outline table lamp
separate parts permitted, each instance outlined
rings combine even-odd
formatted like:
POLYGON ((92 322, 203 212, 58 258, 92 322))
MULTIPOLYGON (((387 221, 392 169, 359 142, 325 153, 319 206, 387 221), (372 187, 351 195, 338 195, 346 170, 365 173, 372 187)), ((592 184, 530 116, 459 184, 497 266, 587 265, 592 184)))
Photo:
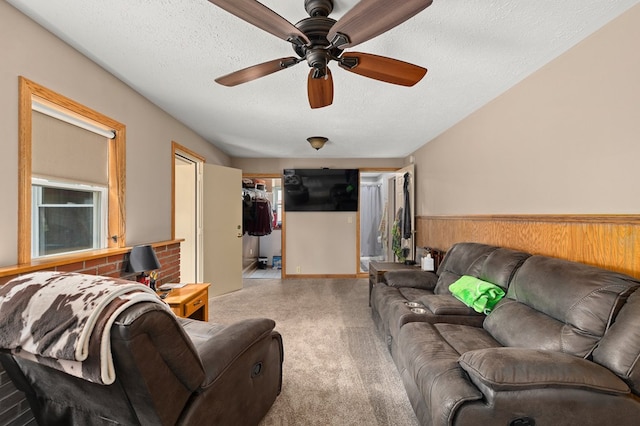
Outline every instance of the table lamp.
POLYGON ((137 281, 149 285, 153 290, 156 285, 152 285, 151 281, 147 272, 162 268, 153 249, 150 245, 142 245, 133 247, 129 256, 129 262, 128 271, 130 272, 141 273, 137 277, 137 281))

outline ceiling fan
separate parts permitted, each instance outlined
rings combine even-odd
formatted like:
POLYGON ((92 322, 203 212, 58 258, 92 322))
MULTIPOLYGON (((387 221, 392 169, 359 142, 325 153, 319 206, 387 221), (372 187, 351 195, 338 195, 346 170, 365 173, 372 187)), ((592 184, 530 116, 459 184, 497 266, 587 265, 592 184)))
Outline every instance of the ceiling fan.
POLYGON ((389 83, 406 86, 412 86, 421 80, 427 72, 425 68, 395 59, 371 54, 355 52, 344 52, 345 48, 356 46, 389 30, 409 19, 430 5, 433 0, 362 0, 352 8, 338 21, 328 17, 333 9, 333 0, 305 0, 304 5, 309 16, 294 25, 267 7, 255 0, 208 0, 212 3, 232 14, 290 43, 298 56, 284 57, 249 67, 218 78, 214 81, 225 86, 233 86, 251 81, 290 67, 306 60, 310 68, 307 85, 310 108, 320 108, 330 105, 333 101, 333 80, 328 64, 332 60, 338 62, 339 66, 348 71, 370 78, 389 83))

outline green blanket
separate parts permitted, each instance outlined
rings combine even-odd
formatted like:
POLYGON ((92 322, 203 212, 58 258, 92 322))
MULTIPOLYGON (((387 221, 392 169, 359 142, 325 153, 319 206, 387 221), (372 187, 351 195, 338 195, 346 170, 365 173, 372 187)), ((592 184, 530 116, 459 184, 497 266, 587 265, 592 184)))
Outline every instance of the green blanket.
POLYGON ((479 313, 489 314, 495 305, 504 297, 505 293, 501 287, 472 276, 464 275, 459 279, 450 285, 449 289, 452 294, 466 305, 472 308, 479 313))

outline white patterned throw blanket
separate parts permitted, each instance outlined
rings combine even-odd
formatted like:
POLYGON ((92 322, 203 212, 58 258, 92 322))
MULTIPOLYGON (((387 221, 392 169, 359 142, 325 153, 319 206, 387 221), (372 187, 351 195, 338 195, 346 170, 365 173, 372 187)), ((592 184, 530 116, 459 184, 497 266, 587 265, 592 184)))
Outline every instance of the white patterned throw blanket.
POLYGON ((169 307, 161 301, 152 289, 140 284, 120 279, 74 273, 46 272, 32 273, 15 278, 0 288, 0 348, 9 350, 16 356, 40 363, 92 382, 108 385, 116 381, 110 342, 110 329, 117 316, 131 305, 141 302, 158 303, 171 313, 169 307))

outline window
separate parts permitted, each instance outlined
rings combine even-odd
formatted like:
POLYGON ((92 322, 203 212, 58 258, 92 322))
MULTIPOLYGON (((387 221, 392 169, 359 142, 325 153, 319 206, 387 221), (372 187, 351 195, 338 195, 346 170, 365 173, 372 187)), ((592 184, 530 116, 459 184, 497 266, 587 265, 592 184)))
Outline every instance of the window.
POLYGON ((32 258, 106 247, 106 232, 105 219, 107 215, 107 188, 97 186, 69 183, 57 182, 39 178, 32 178, 32 258))
POLYGON ((101 248, 118 248, 126 246, 125 229, 125 143, 126 126, 85 106, 20 76, 19 133, 19 143, 18 264, 28 263, 35 257, 43 257, 101 248), (105 130, 106 134, 96 141, 85 143, 86 137, 78 138, 70 137, 56 130, 42 129, 42 114, 61 120, 56 113, 71 118, 67 123, 95 133, 94 128, 105 130))

